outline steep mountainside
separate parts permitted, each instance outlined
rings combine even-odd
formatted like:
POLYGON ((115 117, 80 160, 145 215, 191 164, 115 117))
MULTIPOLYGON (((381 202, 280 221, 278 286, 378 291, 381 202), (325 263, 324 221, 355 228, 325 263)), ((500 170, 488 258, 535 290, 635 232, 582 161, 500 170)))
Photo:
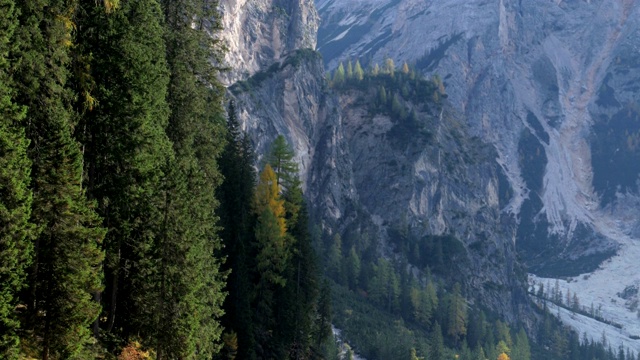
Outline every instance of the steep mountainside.
MULTIPOLYGON (((306 194, 325 234, 372 233, 383 242, 378 252, 392 258, 399 245, 398 228, 407 229, 414 239, 447 234, 461 244, 466 260, 459 273, 467 291, 508 319, 516 319, 521 298, 517 284, 521 283, 514 246, 531 271, 543 276, 574 276, 599 269, 591 276, 560 283, 601 308, 605 317, 620 319, 626 336, 634 336, 630 300, 617 297, 640 282, 640 276, 630 270, 619 276, 621 269, 630 269, 640 230, 637 181, 640 157, 637 94, 640 65, 635 56, 640 45, 637 35, 640 5, 632 1, 614 0, 542 3, 510 0, 478 1, 359 0, 355 1, 318 0, 317 5, 322 20, 317 41, 323 60, 313 51, 318 20, 312 1, 221 1, 230 53, 226 58, 234 69, 228 79, 231 94, 238 100, 239 115, 260 154, 278 133, 284 134, 296 150, 306 194), (334 70, 340 61, 359 58, 364 65, 383 64, 387 56, 400 65, 405 61, 424 74, 440 74, 448 97, 443 101, 440 114, 432 109, 420 114, 431 135, 404 127, 390 114, 372 112, 367 106, 367 95, 356 89, 328 89, 322 63, 334 70)), ((420 104, 401 96, 402 103, 410 109, 420 104)))
POLYGON ((637 262, 640 222, 638 177, 640 173, 638 140, 640 129, 638 100, 640 69, 637 53, 640 46, 639 27, 640 3, 632 0, 559 1, 473 0, 427 1, 417 0, 317 0, 317 6, 322 19, 317 46, 330 70, 349 58, 381 64, 390 56, 396 63, 409 62, 426 74, 437 73, 444 79, 452 106, 463 114, 472 134, 492 143, 514 193, 503 212, 513 215, 517 222, 516 242, 518 251, 532 272, 547 277, 575 276, 560 284, 601 309, 604 317, 615 319, 626 338, 637 336, 636 317, 631 305, 638 297, 625 290, 637 288, 640 278, 632 265, 637 262))
POLYGON ((502 169, 495 160, 495 151, 477 138, 471 137, 457 114, 443 101, 440 105, 398 96, 407 113, 413 111, 414 120, 401 120, 395 115, 370 109, 372 93, 356 88, 344 88, 330 93, 326 88, 320 56, 309 50, 301 50, 282 62, 230 88, 237 101, 239 112, 260 153, 264 153, 270 140, 282 132, 293 145, 302 166, 301 176, 306 186, 306 194, 327 233, 367 233, 384 241, 378 251, 390 257, 399 246, 419 247, 425 236, 449 235, 448 270, 452 267, 457 271, 436 270, 451 280, 461 282, 475 299, 513 321, 518 316, 516 305, 525 303, 523 269, 517 264, 513 239, 515 228, 513 218, 499 210, 508 202, 510 190, 502 169), (401 227, 410 235, 398 236, 401 227))
POLYGON ((256 72, 264 69, 293 51, 297 49, 308 48, 316 48, 316 36, 319 20, 316 10, 312 1, 302 0, 262 0, 258 1, 238 0, 221 0, 220 7, 224 31, 222 37, 228 48, 225 60, 230 69, 225 82, 231 84, 239 79, 245 79, 256 72))
MULTIPOLYGON (((637 33, 640 5, 633 1, 619 0, 579 2, 459 1, 375 0, 363 1, 319 0, 317 5, 323 20, 319 35, 319 48, 331 69, 340 61, 357 57, 381 64, 387 56, 398 62, 407 61, 426 73, 437 73, 446 79, 447 92, 453 105, 464 114, 473 133, 494 144, 515 193, 510 204, 504 209, 519 219, 518 248, 532 267, 543 273, 558 273, 571 260, 582 255, 590 255, 596 261, 619 247, 615 232, 620 226, 629 231, 638 227, 630 205, 636 203, 638 169, 634 165, 621 176, 621 169, 633 164, 637 154, 634 140, 638 129, 633 120, 636 114, 634 81, 639 75, 637 64, 632 58, 640 43, 637 33), (613 226, 608 219, 625 220, 613 226)), ((597 262, 575 264, 564 275, 570 275, 595 268, 597 262)))
MULTIPOLYGON (((464 120, 464 115, 444 99, 439 105, 402 96, 399 101, 409 110, 414 109, 422 124, 418 127, 401 123, 393 114, 372 112, 368 105, 373 95, 358 89, 328 89, 322 59, 312 48, 313 42, 298 41, 299 50, 275 54, 265 49, 269 44, 248 47, 233 44, 230 58, 257 59, 250 68, 240 62, 241 72, 236 72, 235 83, 229 87, 230 93, 237 101, 238 116, 253 139, 258 154, 264 154, 268 146, 278 134, 283 134, 293 146, 300 165, 305 194, 326 235, 351 233, 368 234, 382 241, 377 251, 391 258, 402 242, 397 235, 400 224, 418 242, 429 236, 448 236, 450 247, 455 250, 447 260, 458 271, 446 271, 450 279, 461 282, 469 296, 512 321, 522 315, 519 306, 526 302, 524 291, 524 272, 517 263, 514 245, 515 223, 511 215, 500 210, 508 205, 511 193, 503 168, 495 161, 497 153, 479 138, 472 135, 464 120)), ((270 10, 260 14, 244 13, 242 18, 231 19, 230 28, 259 27, 280 19, 280 10, 267 1, 257 1, 252 6, 270 10)), ((316 18, 306 17, 311 24, 298 23, 300 18, 289 16, 282 27, 312 29, 316 18)), ((300 8, 312 8, 313 3, 300 1, 300 8)), ((265 40, 259 37, 252 40, 255 45, 265 40)), ((288 35, 304 38, 306 32, 288 35)), ((232 2, 222 1, 226 10, 232 2)), ((227 33, 226 38, 238 37, 227 33)))

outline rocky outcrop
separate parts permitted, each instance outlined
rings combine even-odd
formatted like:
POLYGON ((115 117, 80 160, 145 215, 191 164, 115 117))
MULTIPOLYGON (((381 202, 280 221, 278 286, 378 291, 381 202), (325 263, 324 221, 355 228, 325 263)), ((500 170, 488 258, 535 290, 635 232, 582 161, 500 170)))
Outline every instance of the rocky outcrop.
POLYGON ((226 63, 230 70, 225 77, 224 81, 228 86, 236 81, 245 79, 257 72, 266 69, 275 62, 279 61, 295 50, 306 48, 315 49, 318 24, 319 19, 312 0, 220 0, 220 9, 223 29, 222 38, 228 49, 225 58, 226 63))
MULTIPOLYGON (((445 235, 458 252, 450 265, 452 280, 461 282, 473 298, 513 321, 527 311, 524 291, 525 272, 516 260, 515 247, 517 211, 508 210, 521 207, 511 187, 519 180, 525 186, 521 176, 508 171, 510 164, 504 152, 512 146, 518 149, 519 132, 526 128, 521 122, 502 120, 503 126, 516 135, 514 139, 488 131, 497 119, 485 115, 486 129, 466 119, 477 110, 488 113, 491 105, 500 112, 509 110, 511 105, 486 103, 470 98, 460 110, 460 100, 468 89, 457 90, 450 82, 460 80, 453 75, 446 78, 450 100, 416 112, 420 125, 403 123, 388 113, 372 113, 367 106, 371 99, 366 91, 353 89, 336 91, 328 88, 321 55, 307 48, 315 43, 305 37, 318 23, 311 9, 295 21, 270 8, 274 3, 222 1, 227 29, 223 37, 231 43, 228 62, 238 65, 226 81, 233 82, 228 91, 236 99, 239 119, 252 138, 258 154, 264 154, 277 134, 283 134, 293 146, 300 166, 304 189, 313 214, 327 233, 351 231, 372 231, 382 242, 379 250, 384 256, 393 257, 397 242, 395 232, 402 223, 414 239, 445 235), (506 141, 505 148, 488 146, 486 140, 497 141, 506 141), (291 25, 295 34, 285 33, 283 24, 291 25)), ((500 77, 477 79, 476 91, 493 90, 494 81, 507 85, 508 78, 498 71, 499 63, 492 70, 500 77)), ((461 40, 454 38, 439 39, 446 48, 461 40)), ((423 108, 409 99, 402 99, 406 107, 414 109, 423 108)), ((299 1, 290 1, 290 8, 306 9, 299 1)), ((504 92, 504 97, 516 99, 512 89, 504 92)))
POLYGON ((283 134, 294 147, 299 162, 306 195, 313 214, 326 233, 367 232, 381 240, 380 253, 391 258, 399 245, 395 233, 402 223, 416 241, 428 236, 445 235, 457 252, 448 259, 447 270, 448 280, 461 282, 473 298, 512 321, 522 315, 517 304, 526 304, 524 269, 517 263, 514 244, 515 222, 512 216, 500 210, 508 204, 510 188, 501 166, 496 161, 496 151, 479 138, 471 136, 460 114, 444 102, 439 105, 416 104, 402 98, 403 106, 415 110, 415 123, 401 120, 389 114, 371 112, 370 105, 372 101, 370 91, 327 89, 321 57, 313 51, 300 50, 268 69, 230 87, 230 93, 235 97, 239 116, 252 139, 259 154, 264 154, 277 134, 283 134))
POLYGON ((231 95, 235 97, 239 118, 252 139, 256 152, 259 156, 267 152, 272 141, 280 134, 284 135, 295 151, 305 194, 313 209, 320 209, 328 227, 336 225, 343 216, 345 210, 356 198, 352 183, 351 164, 345 154, 348 150, 342 134, 342 119, 336 98, 327 91, 327 85, 324 79, 324 70, 321 58, 317 52, 308 49, 296 51, 281 62, 277 62, 265 71, 258 73, 246 81, 240 81, 229 88, 231 95))
POLYGON ((424 73, 438 73, 444 78, 452 105, 462 113, 473 134, 493 144, 514 192, 511 202, 502 210, 517 218, 519 225, 517 240, 522 254, 536 272, 570 276, 595 269, 600 261, 613 253, 619 246, 619 231, 630 235, 638 230, 638 178, 636 136, 639 129, 633 120, 636 115, 637 81, 640 71, 633 55, 640 45, 638 36, 640 3, 628 0, 578 1, 454 0, 450 1, 396 0, 372 0, 356 1, 318 0, 317 5, 323 21, 319 34, 319 47, 330 69, 346 59, 357 57, 381 64, 387 56, 398 62, 408 61, 424 73))

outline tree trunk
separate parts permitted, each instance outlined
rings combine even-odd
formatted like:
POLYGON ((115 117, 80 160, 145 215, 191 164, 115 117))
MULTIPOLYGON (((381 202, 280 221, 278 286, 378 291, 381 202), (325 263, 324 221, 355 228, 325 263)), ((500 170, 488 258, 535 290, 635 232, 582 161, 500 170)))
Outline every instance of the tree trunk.
MULTIPOLYGON (((110 306, 108 318, 108 323, 106 331, 110 333, 112 331, 115 321, 117 306, 117 298, 119 278, 119 266, 113 271, 112 280, 112 288, 111 293, 110 306)), ((118 259, 117 263, 120 264, 121 252, 120 244, 118 244, 118 259)))

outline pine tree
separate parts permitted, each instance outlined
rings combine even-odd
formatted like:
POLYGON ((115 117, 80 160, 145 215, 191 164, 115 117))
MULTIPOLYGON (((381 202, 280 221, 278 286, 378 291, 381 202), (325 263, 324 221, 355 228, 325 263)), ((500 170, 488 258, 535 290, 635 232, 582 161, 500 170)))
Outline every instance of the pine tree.
POLYGON ((356 78, 358 81, 362 81, 364 78, 364 72, 359 60, 356 60, 354 71, 354 74, 356 78))
POLYGON ((343 63, 341 62, 338 67, 335 71, 333 78, 333 83, 337 85, 344 83, 345 79, 345 71, 343 63))
POLYGON ((28 107, 27 117, 28 123, 27 135, 31 143, 29 154, 32 161, 33 218, 40 231, 35 243, 35 260, 30 272, 29 305, 35 340, 41 343, 42 358, 86 359, 92 357, 88 352, 88 346, 91 341, 88 326, 98 315, 100 306, 91 300, 91 294, 101 289, 101 276, 100 265, 103 255, 98 247, 105 233, 91 203, 87 200, 82 184, 83 171, 80 145, 71 135, 77 118, 70 106, 73 95, 67 84, 70 49, 74 39, 72 35, 75 2, 59 0, 19 2, 21 26, 18 35, 20 47, 14 55, 21 58, 20 66, 16 69, 14 81, 18 84, 16 102, 28 107))
POLYGON ((467 320, 466 303, 461 294, 460 286, 457 282, 454 286, 448 305, 448 320, 447 333, 456 343, 462 339, 467 333, 467 320))
POLYGON ((222 303, 226 294, 223 290, 226 273, 222 272, 220 254, 221 242, 217 232, 217 201, 215 191, 222 179, 217 162, 224 145, 224 113, 222 101, 224 89, 216 77, 221 70, 214 65, 221 62, 223 55, 219 38, 211 35, 220 32, 220 16, 217 12, 217 1, 191 0, 161 0, 164 15, 166 55, 170 76, 167 100, 169 104, 169 121, 166 133, 173 144, 174 158, 167 163, 163 205, 162 230, 151 250, 154 265, 150 265, 155 284, 149 292, 157 324, 151 323, 148 329, 154 341, 158 359, 207 357, 220 350, 222 303))
POLYGON ((138 333, 150 315, 140 305, 146 301, 135 302, 135 298, 145 299, 146 269, 142 268, 155 237, 160 231, 162 214, 159 210, 162 199, 161 191, 163 174, 162 169, 171 155, 171 144, 165 132, 168 115, 166 97, 169 78, 162 35, 162 13, 157 1, 126 0, 117 11, 106 15, 103 7, 90 0, 85 0, 82 7, 85 11, 78 24, 80 45, 76 68, 89 69, 87 76, 77 83, 80 92, 90 92, 96 103, 85 111, 81 125, 88 178, 86 182, 89 193, 98 203, 98 210, 104 219, 104 226, 109 229, 104 246, 106 253, 105 269, 107 284, 105 297, 95 294, 105 302, 106 331, 111 332, 116 323, 128 333, 138 333))
POLYGON ((11 66, 9 54, 17 50, 14 34, 18 21, 14 0, 0 0, 0 119, 0 201, 0 357, 4 359, 17 359, 19 340, 16 332, 21 326, 14 313, 18 300, 17 293, 25 286, 26 270, 31 261, 33 248, 32 243, 35 230, 30 222, 32 193, 29 187, 31 163, 27 156, 28 141, 25 136, 25 109, 14 102, 15 92, 10 74, 11 66))
POLYGON ((228 280, 227 287, 229 294, 225 300, 223 323, 227 329, 235 330, 237 334, 238 346, 238 358, 248 359, 255 358, 255 342, 253 338, 253 328, 251 300, 254 296, 251 282, 250 269, 254 268, 252 253, 253 235, 253 224, 255 217, 252 212, 252 208, 256 175, 253 168, 254 155, 247 135, 241 131, 239 123, 236 116, 235 103, 231 101, 228 108, 227 133, 227 143, 220 159, 220 170, 224 177, 224 181, 217 190, 217 197, 221 203, 220 211, 221 219, 221 237, 225 243, 224 253, 227 258, 225 269, 231 270, 228 280))
POLYGON ((266 162, 270 165, 273 171, 275 172, 277 185, 281 187, 283 191, 286 190, 296 188, 298 176, 298 166, 294 159, 295 155, 294 151, 288 143, 283 135, 278 135, 272 144, 270 151, 266 158, 266 162))
POLYGON ((274 313, 276 291, 286 285, 286 279, 283 275, 290 257, 289 239, 286 233, 286 226, 284 216, 284 205, 280 197, 276 176, 268 163, 260 175, 255 197, 254 210, 258 217, 255 236, 257 253, 256 258, 256 271, 258 278, 256 286, 255 313, 255 337, 258 344, 257 348, 258 356, 265 358, 277 357, 278 345, 273 336, 276 325, 274 313))

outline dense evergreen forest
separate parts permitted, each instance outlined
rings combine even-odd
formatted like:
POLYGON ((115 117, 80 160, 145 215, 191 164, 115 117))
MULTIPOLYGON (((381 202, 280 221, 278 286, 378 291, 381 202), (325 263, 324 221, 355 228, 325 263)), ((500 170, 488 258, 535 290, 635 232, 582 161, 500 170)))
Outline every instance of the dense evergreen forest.
POLYGON ((307 215, 291 149, 280 137, 258 180, 254 174, 252 150, 248 138, 239 132, 232 107, 227 119, 223 86, 218 81, 223 46, 211 35, 220 31, 216 1, 175 0, 45 0, 27 1, 1 0, 0 5, 0 305, 0 359, 74 359, 113 358, 123 359, 304 358, 320 347, 329 335, 328 303, 319 308, 319 281, 307 230, 307 215))
MULTIPOLYGON (((634 355, 582 340, 561 326, 542 303, 537 310, 541 324, 531 344, 523 328, 510 327, 477 305, 470 306, 460 285, 445 282, 443 262, 455 249, 447 237, 433 237, 420 245, 398 235, 399 256, 390 260, 378 256, 377 239, 324 234, 311 222, 292 148, 280 135, 258 165, 249 137, 240 130, 233 101, 228 101, 218 78, 225 49, 215 36, 220 30, 217 0, 0 0, 0 359, 337 359, 351 356, 351 349, 340 350, 331 334, 331 323, 339 327, 357 349, 371 359, 603 359, 634 360, 634 355), (420 277, 406 271, 408 261, 425 270, 420 277)), ((330 80, 335 89, 370 89, 370 110, 401 118, 409 130, 429 131, 401 104, 410 98, 427 98, 434 107, 446 96, 440 79, 423 80, 406 64, 397 72, 393 62, 364 71, 358 62, 340 67, 330 80)))

